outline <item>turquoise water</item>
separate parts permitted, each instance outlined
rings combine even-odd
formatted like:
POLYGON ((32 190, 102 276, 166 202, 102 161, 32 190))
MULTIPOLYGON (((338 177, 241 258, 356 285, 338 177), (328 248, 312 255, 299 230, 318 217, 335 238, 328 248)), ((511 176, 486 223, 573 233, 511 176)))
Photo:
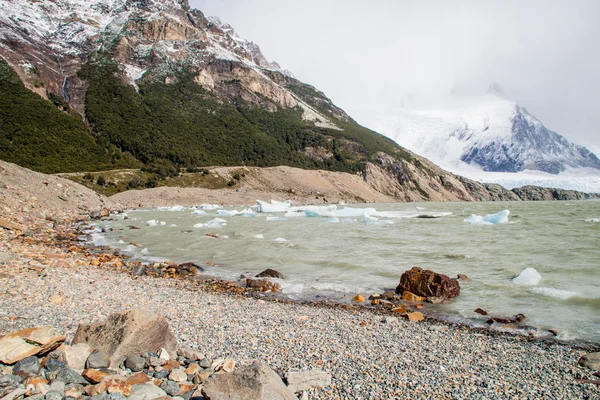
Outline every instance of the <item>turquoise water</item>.
MULTIPOLYGON (((166 259, 178 262, 215 263, 219 266, 206 266, 206 273, 236 280, 241 274, 257 273, 267 268, 276 269, 288 277, 283 283, 284 290, 300 296, 311 296, 323 292, 349 298, 358 292, 367 295, 396 287, 402 272, 416 266, 453 276, 464 273, 471 279, 461 283, 461 295, 447 304, 435 307, 455 319, 484 324, 485 319, 472 311, 479 307, 496 316, 510 316, 521 312, 527 316, 526 324, 541 328, 558 330, 561 338, 600 341, 600 201, 582 202, 428 203, 374 204, 365 205, 337 206, 338 211, 346 207, 377 209, 376 221, 371 217, 297 217, 280 220, 284 213, 262 213, 255 217, 217 215, 217 210, 206 210, 206 215, 195 215, 191 209, 129 211, 128 218, 102 222, 100 226, 110 229, 106 234, 94 234, 95 242, 119 248, 137 257, 166 259), (504 210, 510 211, 507 224, 475 225, 464 221, 472 214, 483 216, 504 210), (527 268, 533 268, 542 277, 538 282, 530 281, 528 285, 519 285, 511 280, 527 268), (423 213, 440 218, 415 218, 423 213), (207 233, 219 234, 220 239, 206 237, 207 233), (141 248, 131 247, 130 242, 142 244, 141 248), (129 229, 133 225, 142 229, 129 229)), ((352 209, 348 214, 361 214, 352 209)))

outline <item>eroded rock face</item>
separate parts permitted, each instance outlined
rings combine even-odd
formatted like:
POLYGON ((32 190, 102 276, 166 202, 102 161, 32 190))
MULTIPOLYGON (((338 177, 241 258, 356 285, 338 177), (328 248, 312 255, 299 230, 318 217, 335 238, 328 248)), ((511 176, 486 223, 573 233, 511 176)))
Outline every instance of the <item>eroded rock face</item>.
POLYGON ((445 275, 428 270, 424 270, 418 267, 414 267, 410 270, 405 272, 401 275, 400 282, 396 289, 396 293, 401 294, 406 291, 422 297, 433 297, 447 299, 457 297, 460 293, 460 287, 457 279, 451 278, 445 275))
POLYGON ((294 394, 283 382, 277 373, 271 370, 264 362, 256 361, 248 366, 227 374, 219 375, 204 382, 204 386, 202 392, 205 397, 209 399, 216 399, 243 400, 251 399, 272 400, 278 399, 287 400, 298 400, 294 394))
POLYGON ((110 358, 111 366, 117 366, 129 355, 155 351, 163 347, 171 354, 176 354, 177 340, 171 331, 165 318, 147 310, 134 309, 130 311, 111 315, 108 320, 87 325, 79 325, 72 344, 87 343, 93 350, 101 350, 110 358))

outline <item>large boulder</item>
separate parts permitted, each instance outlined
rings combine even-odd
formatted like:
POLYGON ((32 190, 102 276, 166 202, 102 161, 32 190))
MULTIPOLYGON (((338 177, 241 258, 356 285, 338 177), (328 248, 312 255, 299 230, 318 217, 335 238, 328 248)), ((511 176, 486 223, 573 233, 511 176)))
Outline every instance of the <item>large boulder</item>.
POLYGON ((249 399, 258 400, 298 400, 294 394, 283 382, 277 373, 272 370, 264 363, 260 361, 255 361, 248 366, 238 369, 233 372, 216 376, 209 379, 204 382, 202 392, 205 397, 209 400, 225 399, 232 400, 245 400, 249 399))
POLYGON ((424 270, 418 267, 414 267, 410 270, 405 272, 401 275, 400 282, 396 289, 396 293, 401 294, 405 292, 409 292, 418 296, 440 298, 447 299, 457 297, 460 293, 460 287, 457 279, 451 278, 445 275, 428 270, 424 270))
POLYGON ((588 368, 594 370, 600 371, 600 352, 595 352, 597 353, 589 353, 581 357, 578 363, 579 363, 580 366, 588 368))
POLYGON ((93 323, 88 325, 84 324, 79 325, 72 344, 87 343, 91 349, 103 351, 111 360, 111 367, 117 367, 127 356, 140 354, 146 352, 153 352, 164 347, 169 354, 176 354, 177 341, 170 329, 166 319, 148 310, 134 309, 126 312, 113 314, 106 321, 93 323))

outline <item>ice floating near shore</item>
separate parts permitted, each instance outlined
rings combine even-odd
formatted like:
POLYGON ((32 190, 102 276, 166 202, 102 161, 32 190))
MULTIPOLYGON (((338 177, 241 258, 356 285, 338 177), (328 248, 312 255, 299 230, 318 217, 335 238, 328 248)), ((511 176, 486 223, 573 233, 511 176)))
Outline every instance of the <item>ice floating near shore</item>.
POLYGON ((266 201, 257 200, 258 206, 258 213, 269 213, 286 212, 290 209, 291 205, 291 201, 287 200, 283 202, 273 200, 269 203, 265 202, 266 201))
POLYGON ((216 218, 212 220, 205 223, 199 223, 194 225, 193 227, 196 228, 208 227, 211 228, 220 228, 227 225, 227 221, 223 219, 219 218, 216 218))
POLYGON ((545 296, 550 297, 566 300, 575 296, 579 295, 579 293, 575 292, 546 287, 535 287, 530 290, 531 292, 545 296))
POLYGON ((280 243, 284 243, 288 242, 288 240, 284 238, 279 237, 275 239, 274 240, 274 241, 280 243))
POLYGON ((585 222, 589 222, 598 223, 600 222, 600 218, 589 218, 585 220, 585 222))
POLYGON ((503 224, 507 223, 510 212, 509 210, 504 210, 494 214, 489 214, 484 216, 480 216, 473 214, 463 221, 468 222, 474 225, 484 225, 503 224))
POLYGON ((222 207, 218 205, 212 204, 203 204, 201 205, 200 205, 196 208, 203 210, 214 210, 221 209, 222 207))
POLYGON ((183 211, 187 208, 186 207, 179 205, 174 205, 176 206, 164 207, 158 207, 157 210, 160 211, 172 211, 174 212, 183 211))
POLYGON ((204 210, 198 209, 192 212, 193 215, 205 215, 207 214, 204 210))
POLYGON ((301 295, 304 287, 304 284, 300 283, 292 286, 283 288, 282 292, 285 294, 289 295, 291 297, 295 297, 301 295))
POLYGON ((307 217, 328 217, 328 218, 336 216, 336 210, 337 208, 334 204, 329 206, 311 206, 304 208, 304 212, 307 217))
POLYGON ((264 235, 260 234, 256 234, 255 236, 254 234, 254 238, 260 239, 264 239, 264 235))
POLYGON ((160 221, 152 219, 154 220, 150 220, 145 223, 149 226, 158 226, 160 221))
POLYGON ((222 209, 217 211, 217 215, 228 217, 238 216, 251 217, 257 216, 257 215, 252 209, 248 208, 245 209, 241 211, 235 210, 222 210, 222 209))
POLYGON ((520 285, 527 285, 532 286, 537 285, 542 278, 538 271, 533 268, 527 268, 521 272, 518 276, 512 279, 513 283, 520 285))

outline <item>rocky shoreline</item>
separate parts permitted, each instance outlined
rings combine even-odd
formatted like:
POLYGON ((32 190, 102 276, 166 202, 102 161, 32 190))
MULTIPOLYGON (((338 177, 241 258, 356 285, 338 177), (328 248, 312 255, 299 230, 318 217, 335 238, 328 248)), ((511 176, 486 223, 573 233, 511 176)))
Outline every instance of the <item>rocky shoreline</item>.
MULTIPOLYGON (((59 225, 47 219, 32 230, 0 229, 0 281, 5 289, 0 294, 0 333, 5 334, 19 329, 48 325, 65 332, 69 343, 79 324, 105 319, 111 314, 143 305, 152 311, 166 316, 180 344, 197 350, 213 360, 231 358, 242 368, 259 359, 282 376, 290 371, 317 370, 332 375, 332 383, 322 389, 312 388, 297 394, 310 398, 416 398, 480 396, 502 398, 518 396, 566 398, 594 398, 598 392, 594 370, 579 366, 578 362, 587 352, 599 350, 597 346, 542 340, 441 322, 429 317, 413 321, 395 316, 392 308, 384 307, 374 309, 360 304, 333 304, 329 302, 292 302, 230 282, 200 276, 191 280, 188 273, 193 266, 164 265, 151 266, 150 273, 139 274, 140 263, 130 261, 112 250, 90 247, 78 239, 81 231, 70 226, 59 225)), ((425 312, 414 303, 412 312, 425 312)))
MULTIPOLYGON (((331 376, 331 383, 322 388, 313 388, 297 392, 302 398, 319 399, 355 398, 359 399, 394 398, 598 398, 597 364, 578 364, 586 354, 598 351, 598 345, 570 343, 472 328, 440 321, 415 304, 409 311, 424 313, 422 321, 398 317, 388 307, 372 308, 361 303, 335 304, 328 302, 291 302, 270 294, 250 290, 242 285, 193 274, 194 280, 187 276, 193 265, 154 265, 144 275, 134 272, 140 266, 109 249, 87 247, 78 237, 82 233, 77 227, 89 222, 90 215, 108 218, 110 203, 93 192, 59 178, 10 168, 4 166, 0 190, 0 336, 26 328, 50 326, 66 336, 66 343, 71 343, 79 325, 104 320, 113 314, 141 307, 166 318, 179 346, 197 351, 212 361, 232 359, 239 370, 259 359, 280 376, 299 371, 320 371, 331 376)), ((2 379, 14 373, 14 365, 0 365, 0 398, 18 399, 26 395, 13 389, 28 390, 22 382, 13 387, 2 379)), ((35 390, 28 393, 41 399, 35 390)))

